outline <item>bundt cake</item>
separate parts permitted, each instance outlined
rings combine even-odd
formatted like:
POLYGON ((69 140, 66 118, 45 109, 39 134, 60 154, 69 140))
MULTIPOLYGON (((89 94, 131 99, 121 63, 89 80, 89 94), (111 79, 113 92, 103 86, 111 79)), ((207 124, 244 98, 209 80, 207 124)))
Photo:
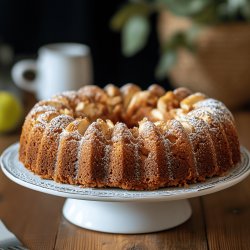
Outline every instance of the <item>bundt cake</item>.
POLYGON ((222 175, 241 161, 239 143, 233 116, 223 103, 207 97, 201 93, 193 93, 185 88, 179 88, 172 91, 166 91, 160 86, 155 84, 144 90, 134 84, 127 84, 120 88, 110 84, 103 89, 93 85, 85 86, 77 91, 65 92, 48 100, 38 102, 26 117, 20 140, 19 158, 26 168, 46 179, 52 179, 58 182, 79 185, 86 187, 113 187, 131 190, 151 190, 166 187, 189 184, 204 180, 209 177, 222 175))

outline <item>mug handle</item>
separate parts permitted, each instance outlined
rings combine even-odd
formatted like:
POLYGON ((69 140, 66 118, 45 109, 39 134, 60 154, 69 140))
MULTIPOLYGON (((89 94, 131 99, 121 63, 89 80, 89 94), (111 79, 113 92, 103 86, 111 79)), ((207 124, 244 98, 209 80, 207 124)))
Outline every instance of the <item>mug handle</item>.
POLYGON ((37 65, 36 61, 31 59, 27 59, 18 62, 14 65, 11 71, 11 75, 14 82, 18 87, 27 91, 35 93, 36 91, 36 81, 37 65), (34 75, 32 78, 32 80, 29 76, 29 74, 33 74, 34 75))

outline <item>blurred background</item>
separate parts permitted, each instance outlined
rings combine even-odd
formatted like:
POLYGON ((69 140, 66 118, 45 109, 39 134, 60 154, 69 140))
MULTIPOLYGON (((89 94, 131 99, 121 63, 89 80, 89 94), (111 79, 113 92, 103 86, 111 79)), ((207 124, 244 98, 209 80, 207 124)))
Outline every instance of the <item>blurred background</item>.
MULTIPOLYGON (((120 34, 113 31, 110 27, 110 19, 121 6, 127 1, 109 0, 111 1, 83 0, 62 1, 56 0, 52 1, 46 0, 42 1, 22 0, 24 1, 12 0, 0 0, 0 39, 1 43, 7 44, 13 49, 14 55, 14 60, 24 57, 36 56, 38 48, 45 44, 60 42, 74 42, 86 44, 90 46, 94 65, 94 82, 99 85, 103 86, 110 82, 120 85, 132 81, 145 86, 155 81, 154 72, 158 56, 158 44, 156 35, 154 31, 150 34, 149 42, 144 50, 130 58, 124 57, 121 52, 120 38, 120 34)), ((155 22, 154 17, 152 17, 152 22, 155 22)))
POLYGON ((90 47, 93 63, 94 83, 102 87, 111 82, 119 86, 129 82, 134 82, 144 88, 155 82, 159 83, 168 89, 185 86, 194 91, 200 91, 223 101, 233 110, 249 106, 250 93, 250 0, 148 0, 114 1, 80 0, 64 1, 0 0, 0 90, 7 90, 13 92, 25 102, 25 93, 14 85, 10 75, 10 71, 14 63, 24 58, 36 58, 39 47, 47 44, 61 42, 72 42, 85 44, 90 47))

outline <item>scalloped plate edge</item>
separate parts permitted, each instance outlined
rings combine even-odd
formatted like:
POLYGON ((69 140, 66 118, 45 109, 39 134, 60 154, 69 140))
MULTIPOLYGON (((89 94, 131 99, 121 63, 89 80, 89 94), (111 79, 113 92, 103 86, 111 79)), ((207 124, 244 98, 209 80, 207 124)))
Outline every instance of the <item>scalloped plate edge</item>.
POLYGON ((108 188, 85 188, 73 185, 57 183, 52 180, 48 180, 42 179, 28 170, 23 165, 18 159, 18 153, 19 143, 15 143, 7 148, 3 153, 0 159, 1 166, 4 173, 7 177, 18 184, 30 189, 49 194, 68 198, 101 201, 165 201, 185 199, 204 195, 223 190, 238 183, 247 177, 250 173, 250 154, 247 149, 241 146, 242 162, 228 172, 227 176, 209 178, 206 182, 193 184, 188 187, 176 187, 164 188, 153 191, 129 191, 120 189, 108 188))

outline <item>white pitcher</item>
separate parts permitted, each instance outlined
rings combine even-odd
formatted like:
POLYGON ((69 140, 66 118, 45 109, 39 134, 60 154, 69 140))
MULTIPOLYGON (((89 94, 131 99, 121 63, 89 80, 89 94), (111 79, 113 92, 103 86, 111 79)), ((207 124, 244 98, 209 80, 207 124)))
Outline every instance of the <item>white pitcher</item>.
POLYGON ((38 52, 38 60, 33 60, 29 59, 20 61, 15 64, 12 69, 12 77, 15 84, 22 89, 35 93, 36 97, 40 100, 49 98, 55 94, 68 90, 76 90, 83 86, 83 85, 92 84, 93 79, 91 55, 89 47, 83 44, 69 43, 59 43, 55 44, 51 44, 41 47, 38 52), (34 79, 29 79, 28 72, 34 72, 35 76, 34 79))

